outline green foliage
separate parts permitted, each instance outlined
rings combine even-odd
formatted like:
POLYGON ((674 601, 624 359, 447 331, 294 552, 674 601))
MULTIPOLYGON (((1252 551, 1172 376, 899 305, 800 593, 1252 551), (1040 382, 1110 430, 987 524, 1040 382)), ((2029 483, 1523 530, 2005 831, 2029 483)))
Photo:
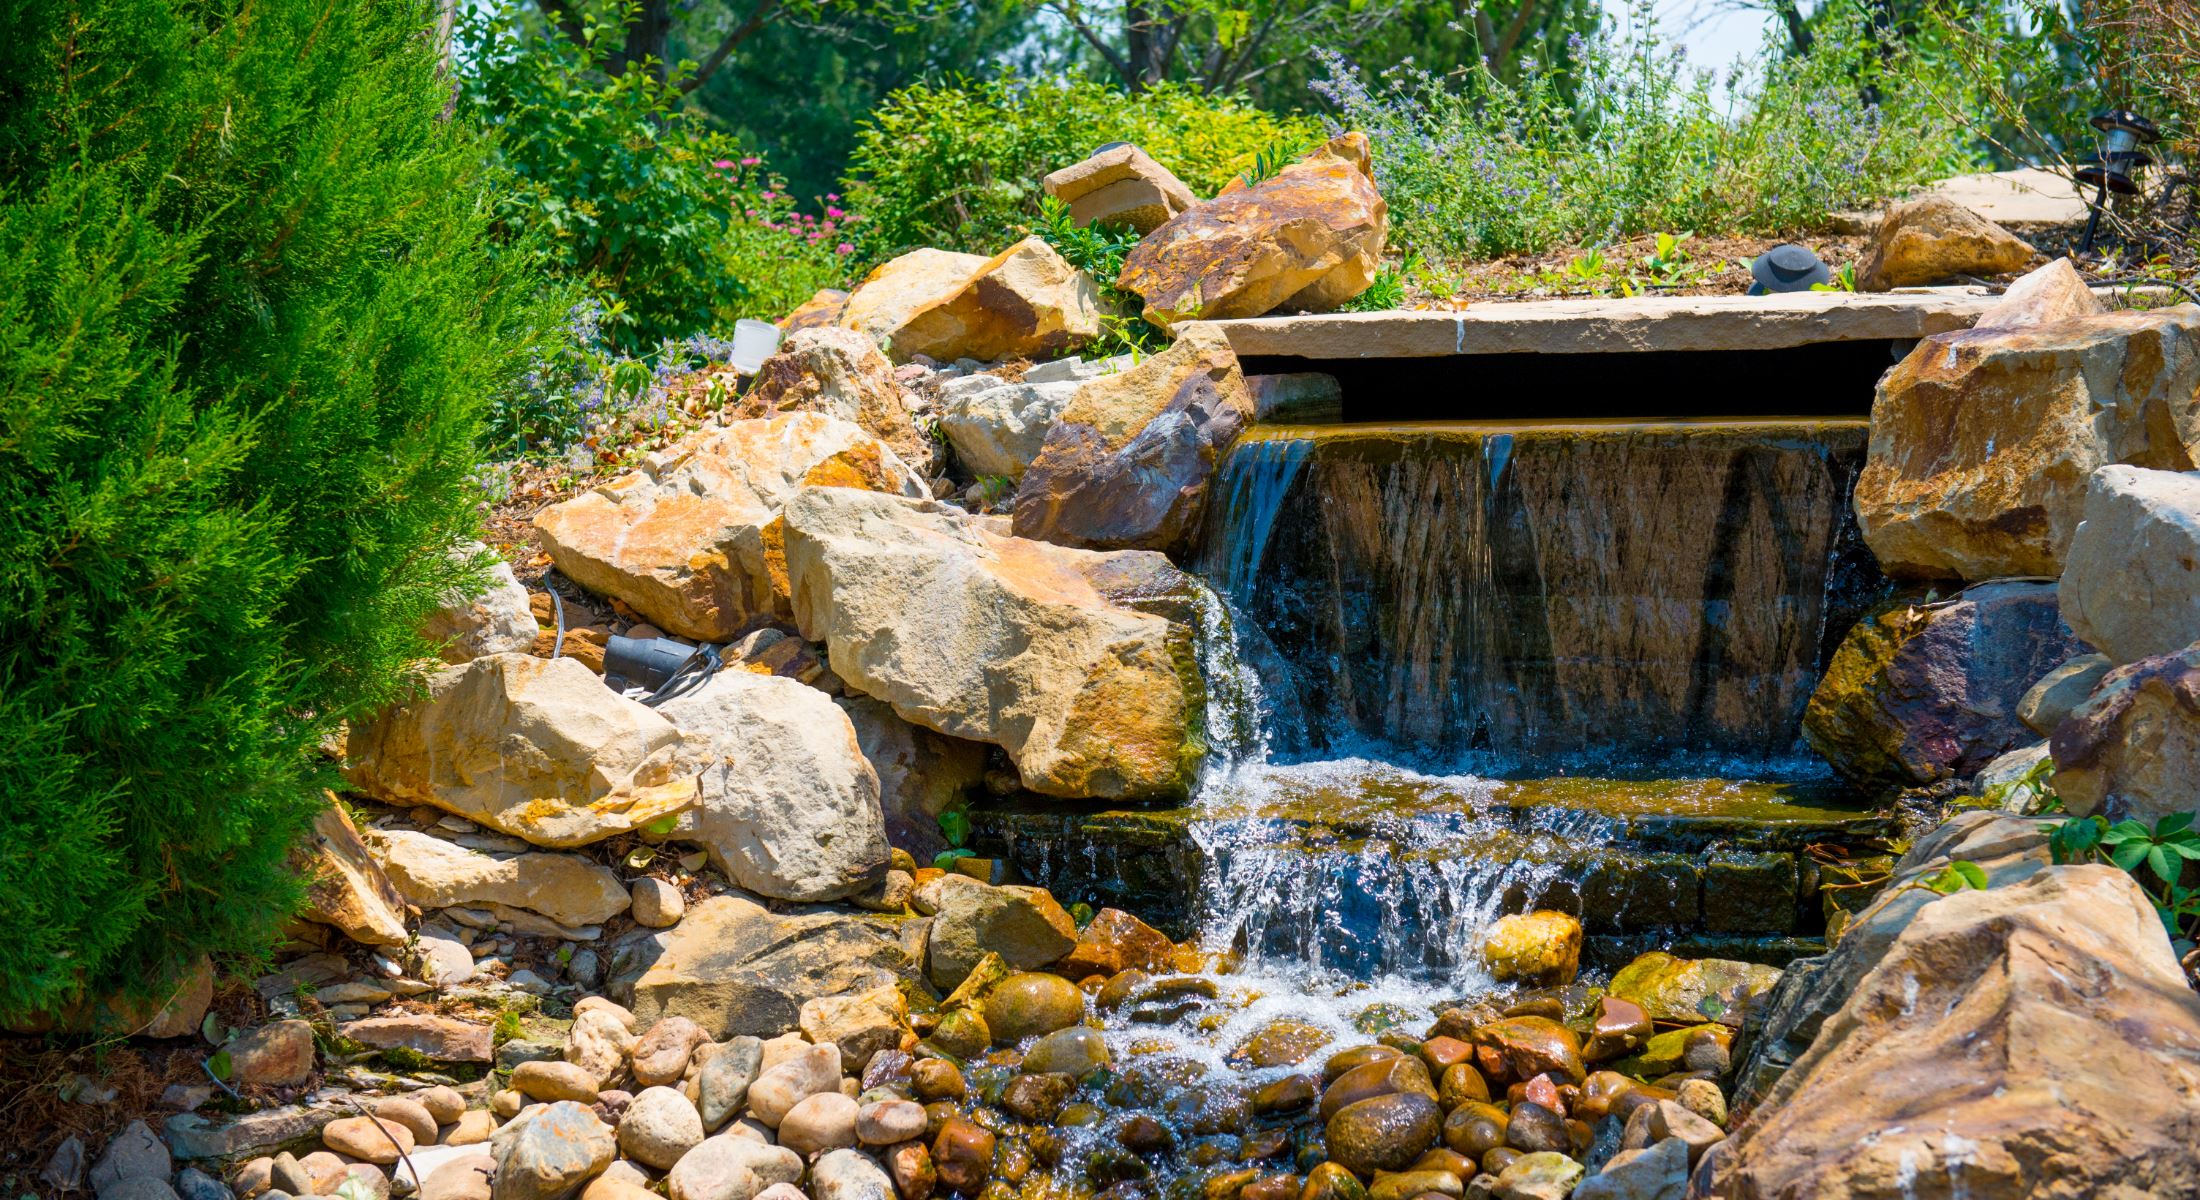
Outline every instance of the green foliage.
POLYGON ((1660 41, 1646 12, 1638 12, 1626 35, 1603 34, 1575 41, 1570 72, 1543 66, 1509 83, 1477 64, 1444 79, 1417 69, 1398 70, 1371 85, 1334 55, 1317 90, 1335 105, 1343 124, 1370 134, 1379 184, 1390 206, 1394 242, 1444 264, 1575 243, 1604 244, 1660 229, 1767 233, 1812 226, 1832 211, 1864 205, 1941 174, 1960 163, 1961 137, 1936 102, 1947 86, 1922 60, 1876 38, 1860 16, 1826 22, 1810 55, 1786 58, 1769 45, 1759 61, 1764 80, 1750 87, 1746 72, 1730 72, 1723 84, 1689 68, 1677 48, 1660 41))
POLYGON ((748 316, 776 318, 846 274, 848 215, 835 209, 822 216, 797 214, 784 185, 727 134, 709 129, 681 106, 680 73, 661 79, 649 69, 607 73, 634 10, 584 8, 579 40, 556 30, 536 34, 516 7, 470 11, 463 29, 469 110, 493 135, 499 169, 496 213, 505 230, 523 246, 546 245, 553 265, 583 283, 601 301, 604 336, 629 355, 748 316))
POLYGON ((1134 95, 1103 84, 1073 79, 1006 79, 911 85, 895 92, 864 122, 851 163, 848 194, 864 217, 857 240, 867 260, 879 260, 921 245, 992 254, 1006 247, 1041 215, 1042 176, 1082 159, 1111 141, 1134 141, 1201 195, 1212 195, 1247 168, 1264 148, 1279 143, 1311 144, 1321 136, 1318 124, 1304 117, 1270 115, 1234 97, 1205 95, 1182 85, 1159 85, 1134 95))
POLYGON ((2134 876, 2147 893, 2171 940, 2191 940, 2200 935, 2200 889, 2181 886, 2188 862, 2200 858, 2200 830, 2194 830, 2194 815, 2174 812, 2150 826, 2133 818, 2112 824, 2097 814, 2059 822, 2050 835, 2050 851, 2056 863, 2082 863, 2104 859, 2134 876))
POLYGON ((9 98, 0 107, 0 565, 0 796, 0 1017, 119 987, 150 992, 204 952, 259 953, 300 895, 284 860, 318 804, 320 738, 398 696, 424 647, 416 631, 445 590, 478 578, 478 565, 450 563, 442 548, 478 529, 474 447, 482 403, 519 373, 542 315, 523 261, 489 255, 479 140, 441 115, 450 95, 430 36, 434 6, 352 0, 34 0, 14 6, 0 65, 9 98))
MULTIPOLYGON (((1037 223, 1027 228, 1054 248, 1071 265, 1085 272, 1095 281, 1103 301, 1103 334, 1083 352, 1098 358, 1124 353, 1149 354, 1166 345, 1169 338, 1138 315, 1142 309, 1141 298, 1116 286, 1127 255, 1142 239, 1131 228, 1094 225, 1079 226, 1069 213, 1068 206, 1053 197, 1041 195, 1037 223)), ((1013 481, 1004 481, 1004 491, 1012 489, 1013 481)))
POLYGON ((1367 289, 1344 306, 1346 311, 1376 312, 1402 308, 1406 301, 1406 279, 1420 271, 1419 257, 1410 255, 1403 261, 1395 264, 1385 263, 1367 289))
POLYGON ((1956 859, 1939 871, 1919 881, 1916 885, 1941 895, 1948 895, 1967 890, 1986 890, 1990 884, 1986 872, 1974 862, 1956 859))
POLYGON ((967 811, 959 807, 952 807, 940 813, 937 820, 941 835, 951 848, 961 848, 968 845, 973 831, 972 823, 967 811))

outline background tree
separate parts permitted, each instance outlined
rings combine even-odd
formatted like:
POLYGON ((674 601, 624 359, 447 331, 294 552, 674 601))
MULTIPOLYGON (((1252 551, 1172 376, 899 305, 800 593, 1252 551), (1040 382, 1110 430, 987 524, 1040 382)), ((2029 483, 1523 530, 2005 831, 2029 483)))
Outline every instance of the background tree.
POLYGON ((443 116, 449 101, 428 5, 377 0, 22 0, 0 51, 0 587, 0 928, 0 1017, 13 1018, 117 987, 151 990, 205 951, 262 954, 299 895, 284 860, 331 777, 316 744, 336 727, 399 696, 420 653, 422 617, 472 569, 449 562, 445 548, 478 528, 475 443, 483 399, 509 384, 527 356, 541 313, 525 254, 491 255, 477 136, 443 116))

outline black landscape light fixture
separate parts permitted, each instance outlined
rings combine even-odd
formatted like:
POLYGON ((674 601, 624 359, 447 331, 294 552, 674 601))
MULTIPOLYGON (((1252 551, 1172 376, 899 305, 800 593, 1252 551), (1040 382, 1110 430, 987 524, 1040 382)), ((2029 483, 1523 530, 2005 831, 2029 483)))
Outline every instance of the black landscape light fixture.
POLYGON ((2132 111, 2117 109, 2096 114, 2089 123, 2100 133, 2098 152, 2079 166, 2075 177, 2081 185, 2093 185, 2096 191, 2079 253, 2090 254, 2094 243, 2101 213, 2111 192, 2121 195, 2137 194, 2140 189, 2136 175, 2155 160, 2141 147, 2159 143, 2161 134, 2154 122, 2132 111))
POLYGON ((643 702, 653 704, 698 686, 719 668, 721 660, 715 646, 690 646, 668 637, 637 639, 613 634, 605 642, 603 682, 613 691, 623 695, 635 688, 644 692, 643 702))
POLYGON ((1770 248, 1750 261, 1750 269, 1754 282, 1748 290, 1748 295, 1757 296, 1768 294, 1811 291, 1814 285, 1830 283, 1830 269, 1814 252, 1799 244, 1785 243, 1770 248))

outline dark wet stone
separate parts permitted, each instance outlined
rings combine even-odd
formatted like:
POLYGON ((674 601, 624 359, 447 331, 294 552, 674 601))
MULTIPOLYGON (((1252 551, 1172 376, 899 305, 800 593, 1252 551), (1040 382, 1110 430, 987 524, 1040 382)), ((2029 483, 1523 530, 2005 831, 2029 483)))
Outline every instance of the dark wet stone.
POLYGON ((1359 1101, 1341 1108, 1326 1124, 1326 1139, 1331 1158, 1358 1174, 1370 1175, 1377 1170, 1399 1170, 1410 1164, 1436 1141, 1444 1119, 1433 1098, 1414 1092, 1403 1092, 1359 1101))
POLYGON ((994 1134, 961 1117, 950 1117, 943 1124, 932 1144, 932 1157, 939 1181, 951 1189, 967 1196, 976 1196, 990 1178, 996 1142, 994 1134))
POLYGON ((1534 1102, 1522 1102, 1511 1109, 1506 1135, 1506 1144, 1524 1152, 1567 1152, 1571 1145, 1564 1118, 1550 1109, 1534 1102))
POLYGON ((955 1064, 939 1058, 928 1058, 916 1062, 910 1072, 910 1086, 919 1101, 959 1101, 966 1095, 967 1087, 963 1074, 955 1064))
POLYGON ((1001 1104, 1012 1114, 1025 1121, 1040 1124, 1051 1123, 1063 1108, 1075 1086, 1075 1081, 1067 1074, 1055 1073, 1027 1074, 1017 1075, 1003 1090, 1001 1104))
POLYGON ((1321 1079, 1325 1087, 1349 1071, 1373 1061, 1398 1057, 1400 1052, 1391 1047, 1379 1045, 1362 1045, 1339 1051, 1325 1060, 1321 1079))
POLYGON ((1272 1081, 1258 1089, 1253 1095, 1251 1103, 1254 1113, 1262 1115, 1299 1111, 1313 1104, 1317 1094, 1316 1080, 1311 1075, 1293 1075, 1272 1081))
POLYGON ((1377 1096, 1403 1092, 1415 1092, 1436 1100, 1439 1094, 1420 1058, 1401 1055, 1365 1063, 1348 1071, 1331 1083, 1323 1092, 1318 1115, 1325 1122, 1347 1105, 1377 1096))
POLYGON ((1350 1170, 1335 1162, 1325 1162, 1310 1170, 1301 1189, 1299 1200, 1367 1200, 1367 1188, 1350 1170))

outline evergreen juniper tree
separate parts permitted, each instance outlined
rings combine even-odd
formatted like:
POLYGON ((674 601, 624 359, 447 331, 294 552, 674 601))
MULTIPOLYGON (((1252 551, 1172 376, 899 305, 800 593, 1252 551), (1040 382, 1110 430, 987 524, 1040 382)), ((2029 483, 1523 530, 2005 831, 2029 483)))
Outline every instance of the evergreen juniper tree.
POLYGON ((336 726, 398 696, 418 655, 421 617, 470 567, 449 564, 443 549, 478 526, 475 441, 483 402, 521 369, 545 308, 522 255, 491 252, 477 136, 452 120, 432 5, 399 0, 9 0, 0 67, 0 1020, 118 989, 150 991, 203 953, 262 948, 299 896, 285 861, 330 779, 315 745, 336 726))

